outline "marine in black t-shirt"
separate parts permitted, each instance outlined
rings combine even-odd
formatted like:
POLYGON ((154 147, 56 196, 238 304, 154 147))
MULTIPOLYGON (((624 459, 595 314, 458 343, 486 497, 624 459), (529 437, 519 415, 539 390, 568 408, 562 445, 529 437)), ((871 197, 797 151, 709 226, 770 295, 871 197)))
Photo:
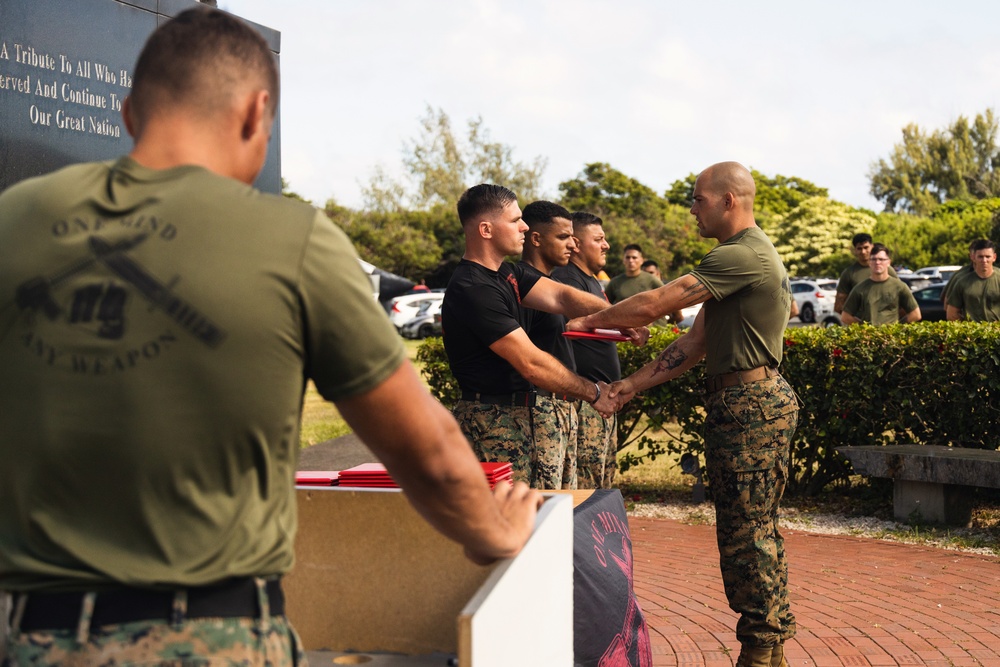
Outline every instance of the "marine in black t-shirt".
POLYGON ((490 345, 518 328, 523 328, 525 315, 519 300, 537 283, 537 276, 516 277, 511 264, 504 261, 496 272, 477 263, 462 259, 450 281, 442 305, 442 336, 451 369, 462 391, 494 395, 529 391, 532 387, 509 363, 490 349, 490 345))
MULTIPOLYGON (((562 335, 565 330, 565 316, 527 308, 523 308, 524 320, 523 326, 531 341, 539 348, 551 354, 571 370, 576 370, 576 364, 574 356, 574 346, 570 340, 562 335)), ((549 279, 541 271, 521 260, 515 265, 513 269, 519 283, 526 282, 526 276, 531 276, 536 281, 542 278, 549 279)), ((582 373, 586 377, 590 377, 582 373)))
MULTIPOLYGON (((608 341, 577 339, 572 341, 572 345, 577 371, 582 376, 595 381, 600 380, 610 383, 621 379, 621 368, 616 343, 608 341)), ((599 281, 592 275, 588 275, 573 262, 566 266, 555 269, 552 274, 552 279, 590 293, 602 298, 606 298, 599 281)))

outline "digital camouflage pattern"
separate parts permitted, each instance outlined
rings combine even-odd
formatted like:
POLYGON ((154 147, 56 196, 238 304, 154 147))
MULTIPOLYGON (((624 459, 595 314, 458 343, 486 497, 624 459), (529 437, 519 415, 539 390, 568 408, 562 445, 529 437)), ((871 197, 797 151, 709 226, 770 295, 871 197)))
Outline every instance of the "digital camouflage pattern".
POLYGON ((294 667, 308 664, 299 638, 286 618, 268 616, 266 595, 261 593, 262 612, 259 618, 225 618, 183 619, 185 608, 183 595, 178 595, 174 605, 177 622, 161 621, 141 621, 96 628, 89 627, 95 596, 91 594, 85 597, 78 630, 19 632, 16 608, 3 667, 119 667, 124 665, 154 667, 294 667))
POLYGON ((612 488, 617 470, 617 448, 616 415, 606 420, 588 402, 580 401, 578 411, 577 460, 578 472, 578 489, 605 489, 612 488))
POLYGON ((577 412, 575 402, 549 397, 537 397, 535 407, 532 413, 532 424, 535 453, 531 487, 541 489, 577 489, 577 412))
POLYGON ((474 401, 458 400, 452 412, 465 436, 470 442, 477 459, 484 462, 510 462, 512 466, 512 476, 514 480, 532 484, 533 447, 531 424, 531 409, 526 407, 515 407, 484 404, 474 401))
POLYGON ((795 635, 795 621, 789 605, 787 586, 787 568, 783 540, 778 528, 778 507, 787 479, 791 440, 797 424, 798 398, 781 376, 752 383, 726 388, 707 395, 705 430, 706 469, 715 500, 717 519, 717 536, 723 582, 730 607, 740 615, 736 630, 737 637, 746 647, 773 647, 795 635))

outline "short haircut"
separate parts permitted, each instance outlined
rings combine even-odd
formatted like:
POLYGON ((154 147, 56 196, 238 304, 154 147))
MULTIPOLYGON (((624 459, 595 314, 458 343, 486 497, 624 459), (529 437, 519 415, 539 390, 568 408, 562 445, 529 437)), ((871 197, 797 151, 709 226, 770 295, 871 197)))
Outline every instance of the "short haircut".
POLYGON ((234 92, 248 85, 260 85, 270 93, 269 110, 273 116, 277 107, 279 91, 278 71, 275 59, 263 37, 254 29, 240 19, 216 9, 201 7, 184 11, 155 30, 147 40, 135 65, 130 101, 132 110, 140 129, 145 120, 162 108, 169 108, 180 104, 194 108, 205 116, 227 108, 234 92))
POLYGON ((503 186, 492 184, 481 184, 472 187, 465 191, 458 200, 457 207, 458 215, 463 227, 476 221, 485 215, 494 215, 499 213, 509 204, 517 200, 516 194, 503 186))
POLYGON ((555 218, 563 218, 568 220, 572 220, 572 214, 565 208, 557 204, 546 201, 536 201, 526 205, 522 211, 522 218, 531 230, 537 226, 551 224, 555 218))
POLYGON ((870 256, 873 257, 879 253, 884 252, 889 259, 892 259, 892 252, 883 244, 879 243, 875 243, 871 250, 870 256))
POLYGON ((571 214, 571 219, 573 223, 574 230, 574 234, 577 234, 585 228, 594 225, 603 226, 603 221, 601 217, 591 213, 583 211, 578 211, 571 214))
POLYGON ((995 253, 995 245, 993 241, 986 239, 979 239, 974 241, 970 245, 970 254, 983 250, 993 250, 995 253))
POLYGON ((648 267, 654 267, 659 269, 659 265, 656 261, 651 259, 646 259, 648 260, 643 261, 640 268, 644 269, 648 267))
POLYGON ((632 243, 624 246, 623 250, 623 254, 631 250, 637 251, 641 255, 643 254, 642 247, 638 244, 632 243))
POLYGON ((852 246, 855 246, 866 243, 872 243, 873 239, 871 235, 867 233, 858 233, 853 236, 852 241, 852 246))

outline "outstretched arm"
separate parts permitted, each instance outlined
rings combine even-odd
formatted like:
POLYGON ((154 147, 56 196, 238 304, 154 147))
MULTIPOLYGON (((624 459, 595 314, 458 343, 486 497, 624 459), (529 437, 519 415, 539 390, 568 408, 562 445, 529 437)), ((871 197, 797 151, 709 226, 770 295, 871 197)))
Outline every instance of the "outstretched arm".
POLYGON ((491 493, 480 465, 452 415, 428 393, 408 360, 380 385, 365 394, 338 401, 337 406, 345 420, 376 455, 404 491, 413 507, 441 533, 463 545, 469 558, 481 564, 516 555, 530 536, 542 496, 519 481, 513 487, 501 484, 491 493))
POLYGON ((567 323, 567 330, 583 331, 599 328, 632 327, 645 326, 657 319, 679 310, 705 301, 711 298, 711 293, 693 274, 686 274, 662 287, 637 294, 599 312, 575 319, 567 323))
POLYGON ((531 289, 522 299, 522 303, 527 307, 572 318, 594 313, 609 307, 608 301, 590 293, 562 283, 544 277, 539 279, 531 289))
POLYGON ((559 394, 567 395, 592 403, 597 410, 607 416, 614 412, 613 405, 608 394, 609 385, 602 382, 596 383, 571 371, 556 358, 533 344, 523 329, 519 328, 490 345, 490 349, 511 364, 520 375, 534 386, 559 394))
POLYGON ((637 393, 644 390, 675 378, 679 376, 697 364, 705 355, 706 348, 705 341, 704 311, 700 311, 689 331, 679 337, 653 360, 628 377, 611 385, 611 396, 617 400, 619 408, 637 393))

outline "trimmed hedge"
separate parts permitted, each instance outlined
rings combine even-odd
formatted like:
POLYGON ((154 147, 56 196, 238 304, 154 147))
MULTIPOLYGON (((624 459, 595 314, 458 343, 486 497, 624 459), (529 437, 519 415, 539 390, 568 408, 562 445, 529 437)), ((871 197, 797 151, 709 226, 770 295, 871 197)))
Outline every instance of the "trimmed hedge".
MULTIPOLYGON (((801 398, 802 406, 792 451, 792 472, 788 491, 815 495, 832 482, 847 482, 852 472, 848 462, 834 451, 835 446, 905 443, 998 449, 1000 438, 1000 324, 960 322, 920 323, 877 327, 865 326, 786 329, 782 373, 801 398)), ((622 457, 623 469, 666 452, 699 452, 704 448, 701 436, 704 365, 700 364, 684 375, 637 396, 619 412, 619 449, 637 441, 641 454, 622 457), (650 430, 675 420, 680 434, 651 439, 650 430)), ((459 389, 450 371, 440 338, 426 339, 416 354, 433 394, 448 407, 458 399, 459 389)), ((675 329, 654 329, 648 346, 618 345, 624 375, 641 367, 682 334, 675 329)))

